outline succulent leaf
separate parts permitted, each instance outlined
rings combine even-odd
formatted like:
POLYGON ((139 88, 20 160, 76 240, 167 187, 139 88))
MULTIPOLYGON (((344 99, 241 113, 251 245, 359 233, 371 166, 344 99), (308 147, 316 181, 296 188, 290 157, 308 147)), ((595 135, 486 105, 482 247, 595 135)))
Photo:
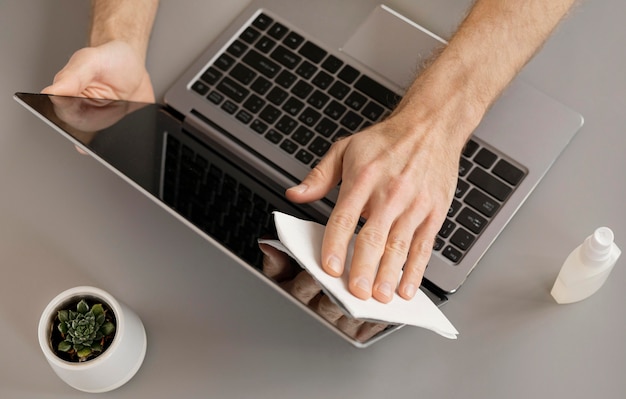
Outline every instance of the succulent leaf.
POLYGON ((66 341, 61 341, 58 345, 57 349, 62 352, 68 352, 72 347, 71 343, 70 343, 66 341))
POLYGON ((111 322, 105 322, 100 329, 100 332, 105 336, 111 335, 115 330, 115 327, 113 323, 111 322))

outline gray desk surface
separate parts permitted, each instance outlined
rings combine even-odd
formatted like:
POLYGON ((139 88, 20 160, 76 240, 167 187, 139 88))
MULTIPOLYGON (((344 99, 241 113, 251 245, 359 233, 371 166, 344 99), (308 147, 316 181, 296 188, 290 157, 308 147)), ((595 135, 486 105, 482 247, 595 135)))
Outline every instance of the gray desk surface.
MULTIPOLYGON (((368 349, 358 351, 320 326, 317 322, 218 253, 173 218, 93 160, 77 154, 71 145, 11 100, 14 91, 37 91, 48 84, 73 51, 83 45, 89 19, 87 1, 0 0, 0 121, 0 369, 0 396, 4 398, 83 397, 58 379, 46 363, 36 341, 38 317, 49 299, 65 288, 86 283, 104 288, 134 308, 144 320, 149 336, 149 349, 142 369, 127 385, 102 397, 137 398, 248 398, 373 398, 393 394, 414 397, 513 398, 626 398, 626 321, 625 260, 621 258, 608 282, 594 297, 575 305, 561 306, 554 304, 548 292, 566 255, 599 225, 613 227, 619 244, 626 251, 626 214, 624 210, 626 127, 626 54, 624 49, 626 3, 620 0, 582 1, 523 73, 523 78, 584 114, 587 122, 460 291, 454 295, 444 311, 462 333, 456 342, 419 329, 406 328, 368 349)), ((248 2, 244 1, 163 1, 154 31, 148 64, 159 96, 203 48, 248 2)), ((449 36, 468 2, 400 0, 388 2, 443 36, 449 36)))

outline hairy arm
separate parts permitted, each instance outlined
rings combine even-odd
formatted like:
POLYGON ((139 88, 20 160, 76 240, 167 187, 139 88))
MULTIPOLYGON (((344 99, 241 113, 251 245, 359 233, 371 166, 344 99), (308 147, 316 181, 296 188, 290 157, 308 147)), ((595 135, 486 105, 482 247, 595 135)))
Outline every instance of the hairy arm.
POLYGON ((89 45, 95 47, 116 40, 121 40, 131 45, 135 51, 145 59, 150 35, 156 15, 158 6, 158 0, 92 0, 92 18, 89 36, 89 45))
POLYGON ((286 191, 292 201, 303 202, 319 199, 341 181, 339 197, 327 224, 322 247, 322 266, 330 275, 342 275, 348 245, 361 215, 367 219, 356 239, 354 256, 350 267, 349 290, 362 300, 373 296, 381 302, 388 302, 396 290, 403 298, 412 299, 418 287, 431 254, 434 240, 443 222, 454 193, 458 174, 458 163, 463 146, 490 106, 520 70, 541 46, 572 5, 575 0, 477 0, 449 43, 415 80, 392 115, 384 121, 334 144, 326 156, 301 184, 286 191), (404 264, 402 279, 397 282, 404 264))

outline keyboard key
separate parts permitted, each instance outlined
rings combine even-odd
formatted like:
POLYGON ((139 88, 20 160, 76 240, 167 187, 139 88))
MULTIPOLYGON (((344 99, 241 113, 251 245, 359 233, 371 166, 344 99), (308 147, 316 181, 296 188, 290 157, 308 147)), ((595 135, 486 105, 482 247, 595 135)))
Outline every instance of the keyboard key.
POLYGON ((461 260, 463 254, 461 252, 449 245, 442 251, 442 255, 444 256, 451 261, 456 264, 457 263, 461 260))
POLYGON ((281 67, 276 63, 259 53, 254 50, 250 50, 243 58, 243 61, 251 67, 265 76, 271 79, 277 75, 281 67))
POLYGON ((264 95, 269 89, 272 85, 272 83, 268 80, 261 76, 259 76, 254 82, 251 86, 251 89, 257 93, 261 95, 264 95))
POLYGON ((363 118, 357 114, 351 111, 350 111, 341 119, 340 124, 353 132, 357 130, 363 121, 363 118))
POLYGON ((463 177, 464 176, 470 171, 473 166, 473 165, 470 161, 465 158, 462 157, 460 160, 459 167, 459 176, 463 177))
POLYGON ((208 85, 207 85, 201 81, 197 81, 192 85, 191 89, 196 92, 202 95, 205 95, 209 90, 210 89, 208 85))
POLYGON ((486 148, 482 148, 476 155, 474 158, 474 161, 485 168, 488 169, 491 167, 497 158, 496 154, 495 154, 487 149, 486 148))
POLYGON ((516 185, 520 182, 524 175, 524 172, 508 162, 504 160, 500 160, 493 169, 493 173, 506 181, 512 185, 516 185))
POLYGON ((366 117, 372 121, 378 121, 384 112, 384 108, 379 105, 375 103, 370 101, 363 109, 360 114, 366 117))
POLYGON ((471 157, 479 147, 478 143, 477 143, 473 140, 470 139, 466 144, 463 150, 463 156, 467 157, 471 157))
POLYGON ((312 80, 313 84, 321 89, 325 89, 329 87, 335 79, 332 76, 327 73, 323 71, 320 71, 312 80))
POLYGON ((336 123, 331 120, 327 118, 323 118, 315 127, 315 131, 319 133, 325 137, 329 137, 335 132, 338 127, 336 123))
POLYGON ((279 46, 271 53, 270 57, 284 66, 290 69, 294 68, 301 62, 302 58, 285 47, 279 46))
POLYGON ((469 208, 465 206, 461 211, 455 220, 475 234, 479 234, 483 230, 487 223, 487 220, 483 217, 469 208))
POLYGON ((245 42, 249 44, 251 44, 260 36, 260 32, 255 29, 251 27, 249 27, 244 30, 240 36, 240 39, 245 42))
POLYGON ((297 79, 296 75, 286 70, 282 70, 276 78, 275 81, 277 84, 284 88, 289 88, 297 79))
POLYGON ((301 101, 294 97, 290 97, 285 103, 282 108, 283 110, 293 116, 295 116, 304 108, 305 104, 301 101))
POLYGON ((283 36, 288 32, 288 28, 287 28, 283 25, 277 22, 271 26, 267 33, 272 37, 278 40, 282 39, 283 36))
POLYGON ((286 139, 280 144, 280 148, 287 152, 287 153, 292 154, 298 149, 298 145, 288 139, 286 139))
POLYGON ((217 104, 221 103, 224 98, 224 96, 216 91, 212 91, 207 97, 209 100, 215 104, 217 104))
POLYGON ((480 168, 474 168, 468 177, 468 181, 469 181, 497 199, 501 201, 505 200, 511 192, 513 190, 504 183, 489 174, 480 168))
POLYGON ((254 131, 260 134, 263 134, 267 129, 268 127, 269 126, 264 123, 257 119, 258 120, 254 120, 250 126, 254 131))
POLYGON ((350 92, 350 87, 340 81, 335 81, 328 91, 328 93, 337 99, 340 100, 344 99, 346 95, 350 92))
POLYGON ((460 227, 452 236, 450 239, 450 242, 460 249, 466 251, 471 246, 475 239, 475 236, 464 229, 460 227))
POLYGON ((222 73, 217 70, 217 69, 213 67, 209 67, 201 77, 201 80, 211 85, 213 85, 217 83, 222 76, 222 73))
POLYGON ((339 69, 343 64, 341 60, 336 57, 332 55, 329 55, 324 61, 322 64, 322 68, 326 70, 331 73, 336 73, 339 69))
POLYGON ((321 157, 327 152, 331 145, 331 143, 327 141, 320 137, 316 137, 308 148, 312 153, 320 157, 321 157))
POLYGON ((272 124, 280 117, 281 113, 280 111, 270 104, 268 104, 263 110, 259 116, 262 119, 266 122, 270 124, 272 124))
POLYGON ((437 237, 435 238, 435 242, 433 246, 433 251, 438 251, 442 248, 443 248, 445 242, 441 239, 441 238, 437 237))
POLYGON ((253 93, 244 103, 243 106, 249 111, 253 113, 257 113, 258 112, 262 109, 265 104, 265 101, 253 93))
POLYGON ((344 103, 350 107, 355 110, 359 110, 364 106, 367 101, 367 98, 361 94, 355 91, 348 96, 344 102, 344 103))
POLYGON ((300 76, 305 79, 309 79, 317 72, 318 68, 314 65, 307 61, 305 61, 296 69, 296 73, 300 76))
POLYGON ((345 65, 341 71, 339 72, 338 77, 345 82, 349 84, 353 83, 357 78, 360 74, 357 70, 349 65, 345 65))
POLYGON ((453 200, 449 208, 447 215, 447 217, 454 217, 459 210, 460 210, 462 206, 461 202, 457 201, 458 200, 453 200))
POLYGON ((439 231, 437 234, 443 238, 448 238, 452 233, 456 227, 456 223, 448 219, 446 219, 439 231))
POLYGON ((239 121, 245 124, 247 124, 251 121, 253 117, 251 114, 244 110, 240 110, 237 114, 236 117, 239 121))
POLYGON ((288 47, 292 49, 296 49, 304 40, 304 38, 300 35, 292 31, 287 35, 283 41, 284 44, 288 47))
POLYGON ((389 109, 393 109, 400 100, 400 96, 380 84, 367 76, 362 75, 355 84, 356 88, 377 101, 389 109))
POLYGON ((239 103, 249 94, 249 90, 239 84, 233 80, 228 77, 226 77, 218 84, 217 89, 222 93, 234 101, 239 103))
POLYGON ((457 179, 457 186, 455 192, 455 197, 460 198, 462 198, 468 189, 469 188, 469 184, 468 183, 464 181, 459 179, 458 181, 457 179))
POLYGON ((310 153, 307 151, 303 149, 302 149, 296 153, 295 157, 300 161, 306 165, 310 163, 313 160, 314 156, 310 153))
POLYGON ((266 96, 267 100, 271 102, 276 105, 280 105, 289 95, 286 91, 277 86, 274 86, 266 96))
POLYGON ((264 14, 259 14, 256 19, 252 22, 252 25, 260 29, 260 30, 264 30, 266 29, 272 24, 273 20, 272 18, 264 14))
POLYGON ((342 116, 347 109, 348 108, 341 104, 334 100, 325 108, 324 113, 325 114, 332 118, 332 119, 337 120, 342 116))
POLYGON ((238 81, 243 84, 246 85, 253 81, 257 74, 249 68, 242 64, 237 64, 230 73, 230 76, 234 77, 238 81))
POLYGON ((238 109, 237 105, 228 100, 224 102, 221 107, 224 111, 230 114, 234 114, 237 110, 238 109))
POLYGON ((307 107, 300 115, 299 120, 306 125, 311 127, 315 125, 320 118, 321 114, 310 107, 307 107))
POLYGON ((311 42, 307 41, 299 50, 298 53, 302 55, 307 58, 314 63, 320 63, 327 54, 327 52, 311 42))
POLYGON ((318 90, 314 90, 316 91, 308 98, 307 103, 318 109, 320 109, 327 103, 330 98, 329 96, 322 92, 318 90))
POLYGON ((257 42, 257 43, 254 47, 263 53, 267 54, 276 45, 276 42, 268 37, 264 36, 257 42))
POLYGON ((276 124, 276 129, 277 129, 286 135, 289 135, 295 128, 298 124, 295 120, 290 117, 284 114, 276 124))
POLYGON ((298 143, 303 146, 306 146, 315 135, 313 132, 303 126, 299 126, 296 130, 292 136, 292 139, 298 143))
POLYGON ((302 99, 305 99, 313 90, 313 86, 302 80, 300 80, 295 84, 291 90, 292 93, 298 97, 302 99))
POLYGON ((235 59, 226 54, 222 54, 215 62, 214 64, 215 66, 223 71, 227 71, 235 62, 235 59))
POLYGON ((240 57, 242 55, 247 51, 248 47, 242 42, 238 40, 235 40, 227 49, 226 51, 230 54, 236 57, 240 57))
POLYGON ((477 189, 472 189, 467 195, 464 200, 465 203, 471 206, 487 217, 492 217, 496 213, 500 206, 500 204, 489 196, 483 193, 477 189))
POLYGON ((275 144, 277 144, 282 140, 283 136, 282 134, 273 129, 270 129, 270 130, 265 136, 266 139, 275 144))

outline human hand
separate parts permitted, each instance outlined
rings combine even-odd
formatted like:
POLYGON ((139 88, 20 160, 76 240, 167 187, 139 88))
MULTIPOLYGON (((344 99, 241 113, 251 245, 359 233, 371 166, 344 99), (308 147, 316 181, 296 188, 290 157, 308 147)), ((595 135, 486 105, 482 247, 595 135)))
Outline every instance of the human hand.
POLYGON ((329 322, 335 325, 343 332, 361 342, 365 342, 389 326, 384 323, 367 322, 344 315, 340 308, 326 295, 322 291, 319 285, 310 274, 293 263, 288 255, 266 244, 258 244, 263 253, 263 273, 279 283, 285 290, 329 322))
POLYGON ((58 95, 143 102, 154 102, 155 98, 150 78, 145 67, 143 57, 135 51, 133 47, 124 41, 114 40, 96 47, 89 47, 81 49, 74 53, 63 69, 56 74, 53 84, 43 89, 41 93, 58 95))
POLYGON ((397 288, 399 296, 410 300, 418 289, 431 253, 435 237, 444 221, 456 187, 459 158, 463 143, 453 143, 431 118, 421 117, 409 112, 396 112, 385 121, 335 143, 322 160, 299 185, 286 191, 287 198, 295 202, 307 202, 320 199, 341 181, 338 199, 327 223, 322 246, 322 265, 325 271, 334 276, 342 276, 348 246, 361 216, 367 220, 356 237, 354 254, 349 274, 349 290, 357 297, 365 300, 372 296, 383 303, 389 302, 397 288))

